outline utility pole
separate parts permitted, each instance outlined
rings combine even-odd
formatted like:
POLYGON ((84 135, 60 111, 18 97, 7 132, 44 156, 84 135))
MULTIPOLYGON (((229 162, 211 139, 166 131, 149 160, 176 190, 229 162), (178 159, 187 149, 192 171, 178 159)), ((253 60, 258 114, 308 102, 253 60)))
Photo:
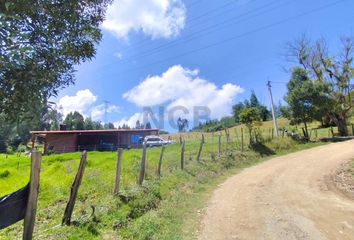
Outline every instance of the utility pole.
POLYGON ((109 102, 105 100, 103 101, 104 103, 104 123, 107 124, 108 122, 107 114, 108 112, 108 106, 109 102))
POLYGON ((273 120, 275 132, 276 137, 278 137, 278 128, 277 121, 275 113, 275 111, 273 102, 273 98, 271 88, 271 82, 268 80, 267 84, 270 96, 270 99, 272 111, 273 120))

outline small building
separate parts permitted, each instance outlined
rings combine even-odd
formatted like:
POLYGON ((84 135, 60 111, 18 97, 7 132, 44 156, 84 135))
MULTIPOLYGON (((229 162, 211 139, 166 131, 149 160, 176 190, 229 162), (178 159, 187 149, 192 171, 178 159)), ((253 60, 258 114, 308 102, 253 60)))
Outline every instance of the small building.
POLYGON ((152 135, 159 135, 159 129, 114 129, 112 130, 69 130, 47 131, 31 131, 33 144, 38 137, 42 137, 44 142, 44 154, 51 153, 61 153, 79 151, 87 150, 88 151, 113 151, 118 149, 116 148, 139 148, 142 146, 142 142, 145 136, 152 135))

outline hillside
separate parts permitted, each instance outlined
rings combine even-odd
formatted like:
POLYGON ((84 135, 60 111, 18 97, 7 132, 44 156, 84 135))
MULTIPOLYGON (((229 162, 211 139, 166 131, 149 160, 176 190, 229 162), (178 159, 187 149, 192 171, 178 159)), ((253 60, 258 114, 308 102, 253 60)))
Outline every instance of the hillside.
MULTIPOLYGON (((272 122, 265 122, 261 128, 263 142, 250 150, 247 146, 247 135, 245 130, 244 137, 244 152, 241 152, 240 131, 241 125, 230 130, 230 142, 227 146, 224 132, 222 132, 221 157, 218 156, 218 133, 211 133, 205 134, 205 142, 201 156, 201 161, 197 163, 196 158, 200 142, 201 133, 189 133, 170 135, 178 140, 181 135, 186 141, 185 152, 185 170, 180 170, 180 144, 176 144, 167 146, 164 154, 161 180, 157 177, 156 170, 160 152, 160 148, 148 148, 147 153, 147 169, 144 183, 142 187, 138 187, 136 183, 140 165, 141 149, 124 150, 123 155, 120 197, 113 197, 113 188, 117 153, 113 152, 88 152, 88 161, 73 216, 73 226, 60 226, 70 188, 79 164, 80 152, 46 156, 42 158, 40 189, 37 218, 34 236, 38 239, 61 239, 65 238, 74 239, 80 238, 91 239, 117 239, 118 236, 124 239, 159 239, 174 236, 178 239, 182 239, 187 232, 181 230, 185 226, 184 217, 190 213, 190 209, 197 209, 203 202, 203 197, 195 197, 199 194, 204 196, 207 190, 216 183, 218 178, 264 160, 269 156, 310 147, 317 144, 300 144, 285 136, 278 139, 272 139, 268 128, 272 127, 272 122), (179 210, 175 211, 175 206, 179 206, 179 210), (93 215, 91 205, 95 210, 93 215)), ((30 159, 26 156, 7 155, 0 155, 0 196, 5 195, 22 187, 27 183, 29 176, 30 159)), ((20 238, 22 231, 22 221, 1 231, 0 238, 5 239, 20 238)), ((195 216, 189 216, 189 222, 197 221, 195 216)), ((287 124, 285 120, 280 120, 279 125, 287 124)))

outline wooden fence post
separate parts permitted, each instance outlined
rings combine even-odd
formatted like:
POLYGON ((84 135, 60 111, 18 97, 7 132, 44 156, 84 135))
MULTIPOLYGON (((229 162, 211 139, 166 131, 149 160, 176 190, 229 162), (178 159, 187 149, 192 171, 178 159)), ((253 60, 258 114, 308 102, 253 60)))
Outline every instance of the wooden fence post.
POLYGON ((25 215, 24 222, 23 239, 26 240, 31 240, 32 238, 34 227, 37 208, 37 204, 39 187, 40 173, 41 153, 36 151, 33 151, 31 157, 31 165, 30 182, 30 186, 28 198, 25 215))
POLYGON ((201 139, 199 148, 197 158, 198 163, 200 161, 200 157, 202 150, 204 142, 204 136, 202 133, 202 138, 201 139))
POLYGON ((119 194, 120 186, 119 188, 120 183, 121 167, 122 156, 123 150, 122 148, 118 148, 117 153, 116 171, 115 181, 114 190, 114 194, 115 196, 119 195, 119 194))
POLYGON ((243 128, 241 128, 241 152, 245 151, 244 150, 244 145, 243 132, 243 128))
POLYGON ((331 125, 330 130, 332 135, 332 139, 334 137, 334 133, 333 128, 331 125))
POLYGON ((162 146, 159 159, 157 173, 158 176, 161 177, 161 168, 163 157, 164 152, 165 148, 165 146, 162 146))
POLYGON ((353 137, 354 135, 354 124, 351 124, 352 132, 353 137))
POLYGON ((86 151, 84 151, 81 155, 81 157, 79 167, 73 183, 71 187, 70 195, 69 200, 66 206, 63 218, 62 220, 62 224, 70 225, 71 221, 71 218, 75 204, 76 199, 78 192, 79 187, 81 183, 85 168, 87 155, 86 151))
POLYGON ((226 142, 228 145, 230 140, 229 139, 229 131, 226 127, 225 129, 226 141, 226 142))
POLYGON ((221 154, 221 134, 219 134, 218 139, 218 155, 220 158, 221 154))
POLYGON ((143 145, 142 156, 140 170, 138 181, 138 184, 141 185, 142 185, 145 175, 146 161, 146 142, 144 142, 143 145))
POLYGON ((181 152, 181 168, 183 171, 184 167, 184 156, 185 144, 185 140, 182 141, 181 152))

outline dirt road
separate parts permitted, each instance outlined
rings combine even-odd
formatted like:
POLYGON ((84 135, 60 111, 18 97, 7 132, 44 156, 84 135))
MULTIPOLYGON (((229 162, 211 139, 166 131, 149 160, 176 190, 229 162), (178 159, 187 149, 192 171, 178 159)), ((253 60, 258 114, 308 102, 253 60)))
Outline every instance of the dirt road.
POLYGON ((272 159, 259 165, 249 168, 230 178, 216 189, 207 206, 200 228, 199 239, 206 239, 210 240, 217 239, 270 239, 274 240, 301 239, 313 239, 317 240, 326 239, 354 239, 354 201, 336 189, 331 183, 331 175, 341 163, 354 158, 354 140, 345 142, 330 144, 272 159))

